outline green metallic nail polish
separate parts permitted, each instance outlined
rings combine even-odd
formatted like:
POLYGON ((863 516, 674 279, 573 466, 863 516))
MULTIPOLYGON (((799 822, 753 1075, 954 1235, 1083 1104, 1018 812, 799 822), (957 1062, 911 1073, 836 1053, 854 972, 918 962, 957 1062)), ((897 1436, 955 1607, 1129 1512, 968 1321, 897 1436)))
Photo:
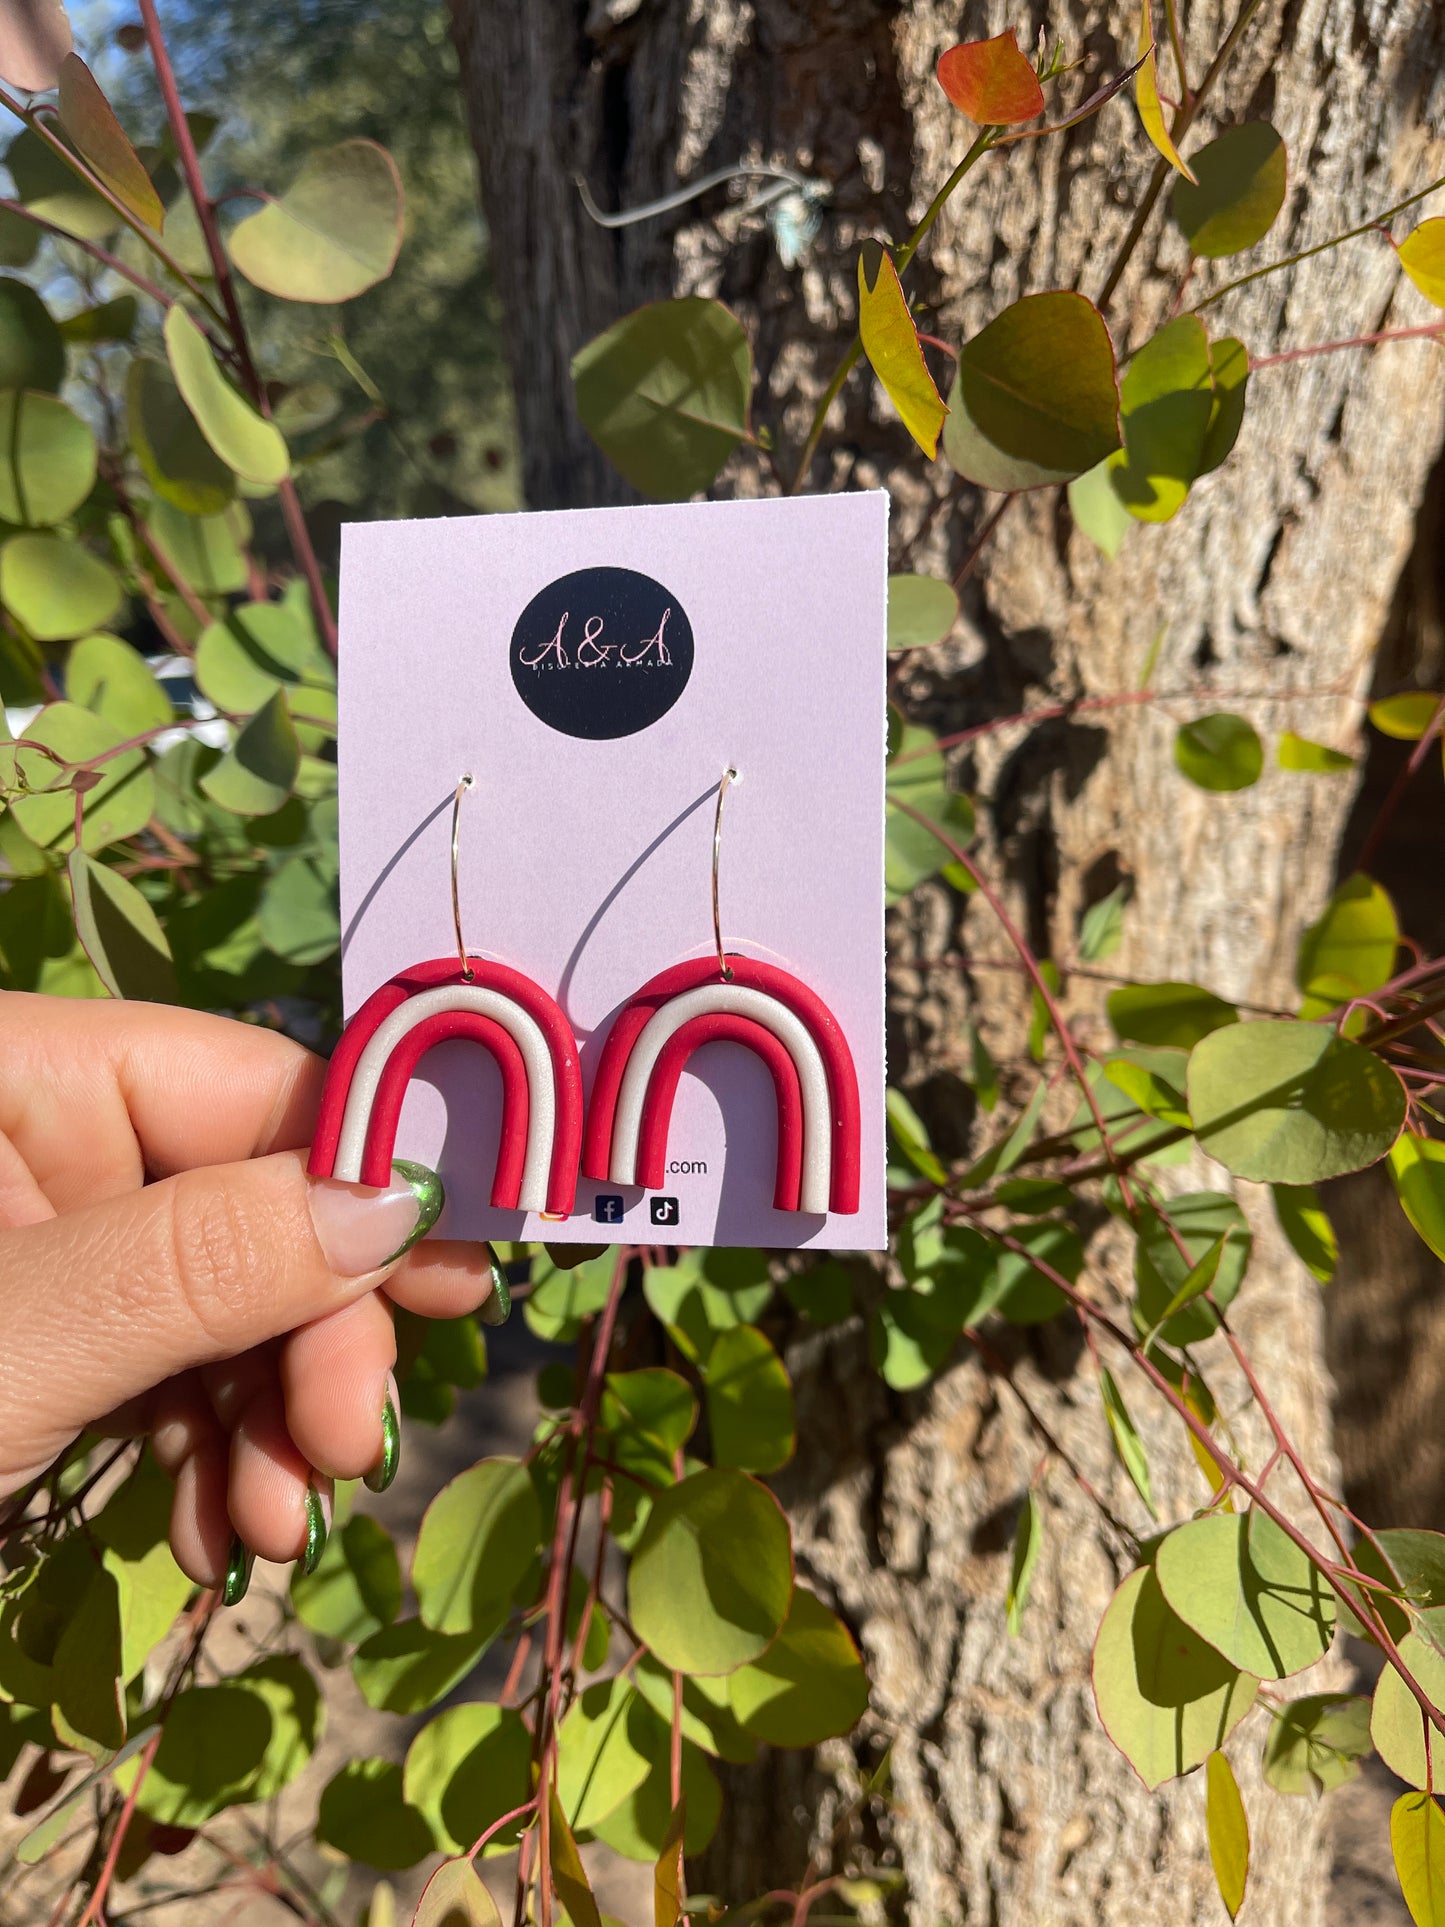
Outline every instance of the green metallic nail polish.
POLYGON ((235 1606, 243 1599, 248 1590, 254 1563, 254 1555, 238 1536, 233 1536, 222 1591, 222 1604, 227 1607, 235 1606))
POLYGON ((511 1292, 503 1268, 489 1244, 487 1250, 491 1274, 492 1290, 480 1308, 479 1315, 483 1323, 493 1327, 503 1325, 510 1317, 512 1306, 511 1292))
POLYGON ((385 1398, 382 1419, 382 1448, 378 1463, 363 1476, 366 1487, 374 1493, 384 1492, 394 1480, 399 1466, 400 1454, 400 1428, 395 1404, 389 1390, 385 1398))
POLYGON ((305 1497, 307 1524, 305 1548, 299 1563, 302 1574, 308 1576, 316 1570, 324 1552, 328 1535, 328 1528, 321 1496, 313 1485, 307 1485, 305 1497))
POLYGON ((437 1223, 445 1204, 445 1190, 440 1176, 429 1168, 410 1160, 393 1160, 392 1171, 410 1187, 417 1201, 418 1215, 416 1224, 410 1234, 384 1263, 390 1264, 409 1250, 437 1223))

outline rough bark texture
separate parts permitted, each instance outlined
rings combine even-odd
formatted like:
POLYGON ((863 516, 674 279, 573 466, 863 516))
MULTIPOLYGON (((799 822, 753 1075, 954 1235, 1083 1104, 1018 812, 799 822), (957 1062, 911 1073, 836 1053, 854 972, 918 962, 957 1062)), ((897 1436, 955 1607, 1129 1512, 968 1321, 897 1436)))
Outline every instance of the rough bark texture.
MULTIPOLYGON (((958 37, 1045 27, 1090 66, 1062 84, 1067 105, 1131 59, 1137 6, 866 0, 452 0, 498 283, 511 332, 527 486, 534 507, 627 499, 575 420, 566 361, 582 342, 640 302, 678 291, 720 295, 749 323, 760 371, 757 407, 788 477, 818 395, 853 330, 856 240, 906 234, 970 137, 930 77, 938 53, 958 37), (822 232, 800 269, 784 270, 763 225, 720 192, 668 219, 605 234, 584 219, 570 176, 583 171, 603 205, 633 205, 740 157, 789 163, 834 185, 822 232)), ((914 1921, 1122 1927, 1217 1920, 1197 1779, 1148 1797, 1097 1727, 1086 1678, 1091 1633, 1128 1559, 1058 1463, 1046 1479, 1047 1549, 1024 1639, 1007 1639, 1001 1607, 1012 1521, 1040 1449, 1011 1388, 964 1361, 916 1400, 887 1394, 852 1328, 798 1350, 801 1456, 784 1481, 803 1569, 856 1629, 875 1677, 875 1707, 858 1744, 774 1761, 731 1786, 707 1884, 734 1900, 798 1878, 806 1864, 902 1871, 879 1904, 914 1921), (890 1748, 888 1822, 852 1820, 849 1794, 890 1748)), ((1055 493, 1015 503, 970 584, 954 639, 900 676, 896 694, 918 720, 954 730, 1046 699, 1134 690, 1153 655, 1152 688, 1247 713, 1268 738, 1284 726, 1347 747, 1441 433, 1442 361, 1432 344, 1410 343, 1258 371, 1239 449, 1167 528, 1136 530, 1111 568, 1075 530, 1055 493)), ((979 799, 985 857, 1038 952, 1069 959, 1083 910, 1123 879, 1132 888, 1120 974, 1192 978, 1253 1004, 1288 1004, 1297 934, 1328 892, 1349 786, 1275 771, 1238 797, 1209 797, 1182 784, 1171 762, 1173 729, 1202 705, 1182 696, 988 736, 958 774, 979 799)), ((1241 117, 1269 116, 1289 144, 1291 188, 1266 256, 1323 240, 1442 172, 1445 28, 1432 0, 1266 0, 1200 120, 1198 139, 1241 117)), ((911 280, 945 338, 969 334, 1020 293, 1058 285, 1098 294, 1139 202, 1152 158, 1124 102, 1070 134, 987 158, 943 214, 911 280)), ((984 906, 927 885, 895 914, 892 1067, 947 1148, 963 1150, 977 1127, 963 1070, 968 1019, 980 1023, 1017 1098, 1028 1088, 1019 980, 984 906)), ((956 569, 988 505, 916 455, 864 370, 836 403, 809 486, 889 488, 896 565, 956 569)), ((1425 317, 1384 243, 1370 236, 1232 295, 1209 319, 1262 354, 1425 317)), ((1260 1238, 1239 1324, 1306 1455, 1328 1466, 1327 1394, 1316 1293, 1246 1196, 1260 1238)), ((1236 1751, 1256 1838, 1250 1917, 1261 1927, 1310 1927, 1324 1917, 1328 1812, 1277 1800, 1258 1785, 1258 1714, 1236 1751)), ((1144 1519, 1110 1464, 1091 1366, 1062 1333, 1014 1338, 1017 1381, 1089 1478, 1137 1528, 1144 1519)), ((1120 340, 1137 344, 1168 314, 1186 264, 1164 201, 1135 252, 1109 315, 1120 340)), ((1163 1517, 1185 1516, 1203 1488, 1161 1411, 1129 1388, 1154 1450, 1163 1517)), ((1186 51, 1196 82, 1235 15, 1225 0, 1190 0, 1186 51)), ((1069 1005, 1101 1040, 1096 983, 1075 977, 1069 1005)), ((1091 1253, 1099 1291, 1127 1282, 1106 1234, 1091 1253)), ((763 462, 737 464, 727 486, 762 493, 778 479, 763 462)), ((1225 1407, 1245 1402, 1220 1365, 1225 1407)), ((1195 292, 1227 277, 1204 268, 1195 292)))

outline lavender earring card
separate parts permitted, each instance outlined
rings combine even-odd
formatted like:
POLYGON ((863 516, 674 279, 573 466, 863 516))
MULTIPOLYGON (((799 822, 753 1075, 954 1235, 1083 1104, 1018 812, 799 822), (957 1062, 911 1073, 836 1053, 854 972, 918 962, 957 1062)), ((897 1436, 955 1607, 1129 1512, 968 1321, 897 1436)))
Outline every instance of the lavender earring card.
POLYGON ((406 980, 353 1074, 344 1126, 374 1164, 393 1122, 396 1154, 439 1169, 448 1197, 438 1235, 590 1243, 879 1250, 886 1245, 883 909, 887 496, 876 492, 807 499, 708 503, 351 525, 343 533, 340 618, 340 822, 344 1000, 349 1017, 392 978, 406 980), (458 904, 465 947, 490 989, 461 996, 452 904, 451 827, 456 784, 471 774, 459 811, 458 904), (714 833, 720 781, 728 768, 717 866, 722 965, 712 916, 714 833))

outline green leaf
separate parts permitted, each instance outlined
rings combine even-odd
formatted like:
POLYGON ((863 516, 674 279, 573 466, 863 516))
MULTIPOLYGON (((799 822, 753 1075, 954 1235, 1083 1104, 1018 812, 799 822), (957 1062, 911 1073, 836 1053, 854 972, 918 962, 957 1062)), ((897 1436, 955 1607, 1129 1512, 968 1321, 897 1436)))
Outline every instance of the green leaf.
POLYGON ((948 48, 937 62, 937 80, 952 104, 980 126, 1006 126, 1029 120, 1044 112, 1044 94, 1032 63, 1019 49, 1015 34, 1008 31, 990 39, 962 43, 948 48))
MULTIPOLYGON (((219 1811, 243 1798, 243 1789, 259 1770, 271 1737, 271 1715, 264 1701, 235 1680, 221 1684, 184 1689, 170 1704, 161 1741, 137 1797, 143 1811, 163 1824, 198 1828, 219 1811)), ((139 1763, 133 1759, 114 1774, 121 1793, 130 1793, 139 1763)))
POLYGON ((264 886, 258 912, 259 929, 266 945, 275 955, 308 967, 333 955, 339 947, 341 936, 335 871, 311 855, 298 855, 285 861, 264 886))
POLYGON ((1173 188, 1172 211, 1194 255, 1214 259, 1236 254, 1255 246, 1272 227, 1283 203, 1287 182, 1287 159, 1284 141, 1267 121, 1252 121, 1230 128, 1189 157, 1196 181, 1177 180, 1173 188))
MULTIPOLYGON (((155 801, 154 785, 143 750, 135 749, 113 756, 96 767, 101 781, 82 792, 82 847, 92 852, 139 831, 151 817, 155 801)), ((63 771, 49 756, 23 749, 14 756, 19 771, 31 793, 18 796, 11 805, 16 823, 35 845, 59 853, 74 846, 75 795, 63 771)), ((80 765, 128 740, 112 723, 71 702, 50 704, 25 729, 26 740, 43 745, 67 763, 80 765)), ((4 775, 9 752, 0 752, 0 776, 4 775)))
POLYGON ((1210 343, 1210 371, 1213 394, 1210 416, 1197 473, 1201 476, 1217 469, 1233 450, 1244 420, 1250 371, 1249 356, 1244 344, 1235 337, 1222 337, 1210 343))
POLYGON ((678 1802, 670 1817, 664 1843, 655 1865, 654 1882, 654 1927, 675 1927, 680 1917, 684 1888, 684 1862, 687 1802, 685 1789, 680 1786, 678 1802))
POLYGON ((1368 712, 1371 722, 1384 734, 1396 740, 1419 740, 1430 727, 1444 699, 1436 692, 1408 691, 1371 703, 1368 712))
POLYGON ((757 1473, 776 1472, 792 1455, 797 1441, 792 1386, 782 1362, 766 1336, 754 1326, 743 1324, 718 1334, 706 1361, 704 1380, 714 1463, 757 1473))
POLYGON ((1416 1927, 1441 1927, 1445 1922, 1445 1818, 1436 1800, 1426 1793, 1401 1794, 1392 1807, 1390 1831, 1393 1856, 1401 1890, 1416 1927))
POLYGON ((868 1706, 868 1681, 853 1639, 840 1620, 810 1591, 798 1584, 781 1631, 762 1657, 729 1675, 729 1698, 735 1716, 746 1730, 772 1746, 811 1747, 851 1731, 868 1706))
POLYGON ((390 154, 373 140, 351 139, 309 155, 294 183, 277 199, 236 225, 227 243, 232 262, 248 280, 266 292, 286 300, 330 304, 350 300, 390 276, 403 235, 403 193, 400 175, 390 154))
POLYGON ((1407 276, 1426 298, 1436 306, 1445 307, 1445 217, 1434 217, 1421 222, 1411 234, 1397 246, 1398 259, 1407 276))
POLYGON ((1355 757, 1347 753, 1305 738, 1291 731, 1285 731, 1280 736, 1277 747, 1278 764, 1281 768, 1306 773, 1339 773, 1355 766, 1355 757))
POLYGON ((698 1413, 697 1401, 688 1383, 673 1371, 655 1367, 606 1376, 600 1418, 605 1429, 618 1435, 617 1446, 625 1451, 630 1440, 654 1458, 660 1456, 670 1469, 674 1455, 681 1450, 693 1432, 698 1413))
POLYGON ((835 1259, 829 1259, 803 1271, 789 1274, 782 1281, 783 1292, 795 1309, 814 1324, 821 1326, 837 1325, 851 1314, 853 1298, 852 1280, 846 1267, 835 1259))
POLYGON ((98 1565, 93 1570, 78 1605, 64 1624, 53 1657, 54 1714, 58 1736, 78 1741, 88 1750, 112 1751, 124 1743, 126 1732, 122 1676, 122 1635, 119 1590, 113 1573, 98 1565))
POLYGON ((418 1618, 399 1621, 368 1638, 357 1651, 352 1664, 354 1679, 367 1703, 378 1710, 406 1714, 421 1712, 443 1698, 471 1671, 495 1634, 441 1634, 430 1631, 418 1618))
POLYGON ((1400 935, 1393 902, 1382 886, 1359 872, 1338 886, 1321 916, 1302 935, 1295 976, 1305 999, 1301 1014, 1307 1017, 1319 1016, 1354 997, 1363 996, 1385 984, 1393 976, 1400 935))
POLYGON ((888 578, 887 647, 890 652, 934 645, 948 636, 957 618, 959 608, 958 597, 950 583, 934 577, 914 574, 893 574, 888 578))
POLYGON ((60 320, 57 325, 63 340, 69 346, 93 346, 104 343, 129 341, 133 338, 138 312, 137 298, 132 294, 126 293, 86 307, 60 320))
POLYGON ((1231 1663, 1261 1679, 1282 1679, 1318 1662, 1333 1643, 1336 1613, 1334 1593, 1318 1567, 1268 1515, 1254 1507, 1244 1514, 1213 1513, 1172 1530, 1159 1545, 1154 1569, 1169 1608, 1231 1663))
POLYGON ((1177 1346, 1201 1342, 1216 1329, 1218 1321, 1213 1307, 1185 1301, 1183 1309, 1169 1309, 1216 1245, 1220 1248, 1209 1286, 1219 1310, 1228 1309, 1242 1284, 1253 1245, 1247 1222, 1236 1201, 1224 1193, 1199 1191, 1168 1199, 1160 1210, 1146 1205, 1139 1218, 1134 1270, 1138 1296, 1136 1322, 1144 1332, 1161 1330, 1168 1344, 1177 1346))
POLYGON ((1068 501, 1075 525, 1111 561, 1115 560, 1133 520, 1113 484, 1112 456, 1106 458, 1068 484, 1068 501))
MULTIPOLYGON (((1370 1729, 1373 1743, 1386 1767, 1409 1786, 1424 1789, 1428 1782, 1439 1786, 1445 1771, 1445 1738, 1432 1726, 1427 1727, 1419 1704, 1392 1662, 1384 1665, 1374 1692, 1370 1729), (1430 1742, 1427 1767, 1425 1740, 1427 1730, 1430 1742)), ((1445 1656, 1425 1633, 1412 1631, 1398 1641, 1398 1654, 1434 1707, 1445 1705, 1445 1656)))
POLYGON ((936 823, 953 844, 966 847, 974 837, 975 819, 970 799, 949 788, 943 754, 933 747, 936 740, 931 732, 912 725, 900 725, 890 746, 886 793, 889 802, 906 804, 926 819, 925 823, 895 807, 888 810, 886 819, 885 882, 894 897, 905 895, 949 863, 951 852, 928 825, 936 823))
POLYGON ((948 1173, 931 1149, 927 1130, 903 1092, 890 1086, 886 1093, 886 1111, 889 1130, 894 1141, 913 1167, 931 1183, 941 1187, 948 1183, 948 1173))
POLYGON ((1016 1325, 1042 1323, 1068 1309, 1069 1301, 1054 1283, 1030 1261, 1034 1256, 1073 1284, 1083 1267, 1083 1244, 1077 1231, 1070 1225, 1045 1221, 1012 1229, 1011 1234, 1030 1253, 1029 1257, 1006 1249, 998 1253, 995 1281, 971 1312, 970 1323, 975 1323, 988 1311, 995 1310, 1016 1325))
POLYGON ((0 391, 0 520, 32 527, 62 522, 85 500, 95 482, 97 455, 95 437, 89 425, 53 395, 32 392, 0 391))
POLYGON ((241 727, 222 759, 199 781, 203 793, 224 809, 243 816, 267 816, 277 811, 293 791, 300 762, 300 747, 284 693, 279 690, 241 727))
MULTIPOLYGON (((203 630, 196 644, 195 673, 200 690, 227 715, 249 715, 262 706, 279 688, 329 676, 329 668, 318 647, 314 634, 295 608, 283 602, 252 602, 238 606, 203 630)), ((296 688, 291 706, 304 709, 308 697, 319 692, 296 688)))
POLYGON ((622 1678, 614 1678, 589 1685, 573 1703, 559 1726, 556 1794, 574 1830, 589 1831, 641 1785, 649 1771, 649 1761, 634 1743, 629 1730, 629 1715, 637 1699, 636 1687, 622 1678))
POLYGON ((317 1567, 309 1576, 297 1565, 291 1579, 291 1601, 300 1620, 315 1632, 341 1642, 359 1644, 395 1621, 401 1605, 402 1581, 395 1547, 388 1532, 372 1518, 357 1514, 331 1535, 317 1567))
POLYGON ((1122 944, 1124 914, 1129 898, 1128 888, 1122 883, 1086 910, 1080 924, 1079 941, 1079 958, 1085 962, 1102 962, 1114 954, 1122 944))
POLYGON ((758 1253, 696 1250, 681 1257, 675 1266, 647 1268, 644 1272, 644 1293, 650 1309, 665 1326, 686 1357, 703 1364, 719 1332, 760 1318, 774 1292, 765 1264, 758 1253), (742 1270, 729 1269, 741 1261, 742 1270))
POLYGON ((1121 385, 1123 448, 1109 459, 1110 481, 1131 515, 1146 521, 1161 522, 1172 518, 1184 502, 1193 481, 1203 472, 1205 440, 1215 406, 1209 341, 1202 323, 1195 316, 1182 316, 1164 326, 1139 349, 1127 366, 1121 385))
POLYGON ((73 144, 92 171, 131 214, 160 234, 165 216, 153 182, 87 65, 72 51, 62 61, 59 72, 58 116, 73 144))
POLYGON ((1176 1315, 1213 1288, 1230 1235, 1227 1229, 1191 1268, 1146 1339, 1144 1350, 1148 1350, 1161 1329, 1176 1315))
POLYGON ((1358 1777, 1358 1760, 1371 1751, 1369 1698, 1359 1694, 1329 1693, 1303 1697, 1277 1708, 1266 1740, 1263 1759, 1264 1779, 1282 1794, 1318 1794, 1358 1777))
MULTIPOLYGON (((656 1756, 647 1780, 595 1829, 595 1837, 614 1852, 634 1862, 656 1862, 664 1852, 673 1815, 667 1725, 655 1718, 647 1734, 656 1756)), ((689 1856, 703 1852, 713 1837, 721 1814, 722 1799, 717 1779, 698 1748, 685 1741, 681 1750, 681 1772, 685 1825, 684 1849, 689 1856)), ((604 1917, 604 1927, 609 1927, 610 1917, 604 1917)))
MULTIPOLYGON (((465 1852, 495 1818, 524 1803, 530 1792, 531 1734, 515 1710, 486 1702, 470 1702, 448 1708, 425 1725, 412 1740, 405 1758, 403 1792, 406 1802, 425 1816, 442 1851, 465 1852)), ((508 1827, 495 1836, 501 1844, 513 1845, 516 1829, 508 1827)))
POLYGON ((753 366, 748 338, 734 316, 719 302, 692 296, 653 303, 634 311, 581 349, 570 364, 579 415, 592 438, 628 481, 643 494, 655 500, 684 500, 708 486, 741 440, 748 438, 753 366))
POLYGON ((1109 1020, 1119 1037, 1149 1046, 1190 1048, 1210 1032, 1238 1022, 1236 1006, 1195 985, 1179 982, 1128 985, 1109 993, 1105 1003, 1109 1020))
POLYGON ((10 538, 0 550, 0 598, 32 637, 42 641, 67 640, 105 626, 120 606, 123 590, 112 571, 78 542, 55 534, 23 534, 10 538))
POLYGON ((209 516, 196 516, 180 511, 161 497, 148 504, 145 517, 148 530, 170 564, 202 599, 239 592, 247 586, 247 566, 241 543, 248 537, 249 523, 242 503, 235 501, 225 513, 209 516))
POLYGON ((1263 748, 1257 732, 1245 718, 1222 712, 1202 717, 1181 726, 1175 738, 1174 760, 1181 773, 1200 788, 1212 792, 1232 792, 1252 786, 1258 780, 1263 768, 1263 748))
MULTIPOLYGON (((709 1754, 735 1764, 750 1765, 756 1758, 757 1740, 742 1728, 732 1710, 728 1678, 687 1677, 683 1681, 682 1730, 685 1742, 709 1754)), ((633 1673, 640 1694, 668 1730, 673 1718, 674 1676, 649 1655, 642 1656, 633 1673)))
MULTIPOLYGON (((444 1862, 428 1880, 412 1920, 412 1927, 502 1927, 501 1917, 489 1892, 469 1859, 455 1859, 444 1862)), ((595 1921, 589 1927, 601 1927, 595 1921)))
MULTIPOLYGON (((1277 1184, 1271 1188, 1278 1223, 1294 1252, 1317 1281, 1325 1285, 1333 1277, 1338 1257, 1338 1242, 1332 1225, 1312 1186, 1277 1184)), ((1402 1136, 1395 1148, 1406 1141, 1402 1136)))
POLYGON ((1391 1176, 1407 1219, 1436 1256, 1445 1261, 1445 1143, 1406 1131, 1399 1137, 1389 1154, 1391 1176))
MULTIPOLYGON (((79 240, 102 241, 119 225, 120 217, 32 128, 24 128, 10 145, 5 158, 15 185, 16 197, 33 213, 79 240)), ((0 385, 43 385, 36 383, 12 383, 7 380, 0 385)))
POLYGON ((112 997, 168 1003, 177 1001, 177 986, 169 943, 152 907, 133 883, 80 850, 72 848, 67 863, 77 932, 86 953, 112 997))
POLYGON ((1152 1567, 1141 1567, 1127 1577, 1106 1609, 1094 1647, 1092 1674, 1097 1708, 1106 1731, 1150 1791, 1204 1762, 1251 1707, 1259 1681, 1234 1667, 1201 1639, 1168 1607, 1152 1567))
POLYGON ((153 1649, 168 1632, 194 1586, 180 1570, 170 1552, 168 1534, 173 1492, 171 1482, 147 1453, 130 1479, 114 1494, 93 1522, 94 1535, 104 1548, 103 1563, 118 1585, 121 1634, 121 1680, 134 1680, 153 1649))
MULTIPOLYGON (((1035 1063, 1042 1064, 1053 1020, 1048 1003, 1036 985, 1031 994, 1031 1020, 1027 1037, 1028 1053, 1035 1063)), ((1062 986, 1057 966, 1051 959, 1045 958, 1040 961, 1039 975, 1056 998, 1062 986)))
POLYGON ((21 1837, 14 1849, 14 1858, 23 1865, 39 1864, 59 1842, 75 1821, 85 1800, 115 1768, 122 1766, 141 1752, 155 1735, 157 1728, 153 1723, 130 1737, 122 1748, 101 1762, 79 1782, 70 1787, 66 1797, 40 1822, 21 1837))
POLYGON ((1210 1034, 1191 1053, 1188 1075, 1189 1106, 1200 1146, 1238 1176, 1268 1183, 1310 1184, 1366 1167, 1386 1154, 1405 1120, 1405 1095, 1398 1076, 1369 1051, 1323 1026, 1290 1020, 1266 1020, 1230 1026, 1210 1034))
POLYGON ((0 276, 0 389, 27 390, 53 393, 60 388, 66 373, 66 351, 59 329, 35 289, 28 283, 9 276, 0 276))
POLYGON ((1075 293, 1056 291, 1027 296, 1007 308, 961 349, 943 437, 945 455, 960 475, 982 487, 1013 491, 1066 482, 1088 471, 1119 446, 1118 397, 1113 348, 1103 318, 1090 302, 1075 293))
POLYGON ((1168 1081, 1141 1064, 1120 1057, 1107 1059, 1104 1067, 1110 1083, 1127 1097, 1141 1112, 1171 1125, 1190 1129, 1190 1121, 1182 1093, 1168 1081))
POLYGON ((540 1508, 526 1468, 516 1459, 496 1457, 481 1460, 449 1482, 425 1510, 413 1562, 412 1580, 423 1622, 435 1632, 493 1636, 505 1620, 515 1592, 530 1565, 542 1534, 540 1508))
POLYGON ((1141 1438, 1110 1370, 1101 1366, 1099 1376, 1100 1392, 1106 1418, 1118 1458, 1151 1516, 1157 1517, 1147 1456, 1141 1438))
POLYGON ((167 355, 176 384, 200 431, 222 462, 242 479, 263 484, 278 484, 290 473, 290 461, 283 436, 224 377, 204 334, 184 308, 177 304, 168 311, 163 331, 167 355))
POLYGON ((1220 1896, 1232 1920, 1236 1919, 1244 1901, 1250 1861, 1250 1837, 1248 1820, 1235 1777, 1226 1755, 1216 1749, 1206 1761, 1206 1819, 1210 1855, 1220 1896))
POLYGON ((65 685, 68 698, 120 731, 122 740, 174 722, 173 705, 145 659, 127 643, 112 634, 99 632, 79 639, 69 650, 65 664, 65 685))
POLYGON ((1042 1516, 1036 1495, 1031 1487, 1025 1494, 1015 1531, 1011 1568, 1006 1600, 1007 1625, 1010 1636, 1016 1637, 1021 1634, 1023 1617, 1031 1591, 1033 1577, 1042 1545, 1042 1516))
POLYGON ((915 324, 890 254, 875 240, 865 239, 860 248, 857 269, 859 335, 865 355, 911 436, 930 461, 936 457, 938 436, 947 414, 925 360, 915 324))
POLYGON ((689 1674, 722 1675, 757 1657, 770 1644, 785 1620, 792 1590, 791 1540, 787 1520, 772 1493, 741 1472, 717 1467, 694 1473, 657 1497, 633 1556, 628 1582, 629 1616, 637 1633, 666 1667, 689 1674))
POLYGON ((405 1801, 402 1767, 394 1761, 376 1758, 349 1760, 321 1791, 315 1830, 318 1838, 349 1858, 385 1872, 411 1867, 434 1850, 432 1831, 423 1814, 405 1801))
POLYGON ((551 1873, 557 1893, 574 1927, 602 1927, 601 1917, 572 1833, 555 1791, 549 1788, 551 1873))
POLYGON ((235 496, 235 475, 210 446, 176 385, 168 365, 149 355, 136 355, 128 364, 126 387, 127 413, 131 446, 150 485, 168 504, 190 516, 209 516, 221 513, 235 496))

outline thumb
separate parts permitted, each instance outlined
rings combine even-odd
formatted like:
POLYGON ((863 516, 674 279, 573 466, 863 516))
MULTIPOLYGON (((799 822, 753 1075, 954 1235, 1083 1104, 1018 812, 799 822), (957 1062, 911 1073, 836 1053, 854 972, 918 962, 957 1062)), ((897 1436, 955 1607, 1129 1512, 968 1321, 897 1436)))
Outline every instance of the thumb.
POLYGON ((0 1235, 0 1494, 24 1481, 92 1420, 186 1368, 228 1358, 322 1316, 364 1295, 438 1217, 444 1200, 440 1180, 423 1166, 397 1162, 390 1187, 380 1190, 307 1177, 302 1153, 291 1152, 241 1163, 195 1169, 89 1207, 0 1235))

